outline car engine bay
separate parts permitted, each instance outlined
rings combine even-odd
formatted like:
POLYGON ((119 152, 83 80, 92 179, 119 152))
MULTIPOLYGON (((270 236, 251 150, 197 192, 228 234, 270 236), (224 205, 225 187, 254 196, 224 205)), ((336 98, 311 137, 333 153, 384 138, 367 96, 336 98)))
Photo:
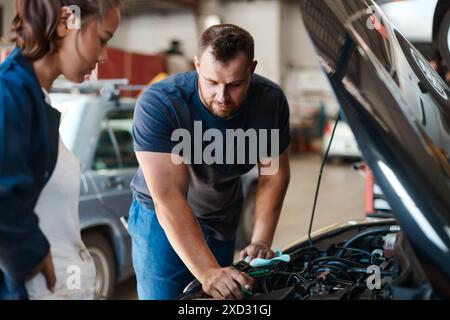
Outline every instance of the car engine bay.
MULTIPOLYGON (((250 275, 255 281, 251 291, 242 290, 247 300, 352 300, 431 299, 433 294, 431 288, 427 283, 420 268, 406 239, 396 224, 358 228, 356 233, 347 231, 318 241, 311 247, 308 242, 294 247, 287 251, 291 258, 289 262, 278 262, 268 267, 253 268, 248 263, 241 261, 234 265, 237 269, 250 275)), ((197 288, 187 289, 180 299, 187 300, 208 298, 197 284, 197 288)))

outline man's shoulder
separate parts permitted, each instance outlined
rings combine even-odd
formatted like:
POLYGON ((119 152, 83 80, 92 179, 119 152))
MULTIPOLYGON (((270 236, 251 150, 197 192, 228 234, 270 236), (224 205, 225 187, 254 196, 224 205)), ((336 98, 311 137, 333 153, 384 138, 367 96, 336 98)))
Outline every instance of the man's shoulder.
POLYGON ((253 74, 252 79, 249 91, 249 97, 251 100, 256 99, 265 105, 271 106, 276 105, 281 101, 286 100, 286 96, 280 86, 274 82, 258 74, 253 74))
POLYGON ((181 101, 189 99, 194 91, 196 75, 196 72, 187 72, 176 74, 152 85, 143 92, 138 101, 138 106, 150 105, 152 106, 159 105, 163 105, 170 108, 173 106, 173 101, 181 101))
POLYGON ((174 119, 181 115, 185 115, 186 111, 185 107, 191 98, 195 89, 196 72, 187 72, 185 73, 180 73, 169 77, 150 86, 138 99, 135 110, 135 120, 142 116, 153 115, 151 116, 159 115, 165 119, 174 119))
POLYGON ((191 71, 189 72, 179 73, 168 77, 165 79, 152 85, 148 90, 155 93, 168 94, 178 96, 183 96, 190 93, 194 90, 195 82, 197 75, 195 71, 191 71))
POLYGON ((259 91, 258 92, 258 94, 265 93, 263 92, 268 93, 277 95, 279 95, 277 94, 284 95, 283 91, 279 85, 272 81, 258 74, 254 74, 252 77, 251 85, 251 89, 259 91))

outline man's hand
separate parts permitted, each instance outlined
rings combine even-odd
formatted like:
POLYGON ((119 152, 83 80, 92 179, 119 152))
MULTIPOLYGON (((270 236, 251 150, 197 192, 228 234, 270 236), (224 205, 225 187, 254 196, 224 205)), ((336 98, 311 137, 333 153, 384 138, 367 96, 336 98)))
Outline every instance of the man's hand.
POLYGON ((52 257, 50 252, 50 250, 48 254, 44 259, 32 272, 27 278, 27 280, 30 280, 40 273, 42 273, 44 276, 46 280, 47 288, 52 292, 54 292, 54 290, 56 282, 56 277, 53 264, 52 257))
POLYGON ((240 253, 240 259, 242 260, 247 256, 251 258, 252 260, 256 258, 270 259, 276 256, 273 250, 271 250, 270 246, 265 243, 266 242, 261 241, 257 241, 252 243, 243 250, 240 253))
POLYGON ((244 296, 240 288, 245 288, 246 290, 250 290, 254 281, 251 277, 244 273, 239 271, 233 267, 228 267, 226 268, 214 268, 207 272, 201 282, 203 287, 203 291, 208 295, 216 299, 243 299, 244 296))

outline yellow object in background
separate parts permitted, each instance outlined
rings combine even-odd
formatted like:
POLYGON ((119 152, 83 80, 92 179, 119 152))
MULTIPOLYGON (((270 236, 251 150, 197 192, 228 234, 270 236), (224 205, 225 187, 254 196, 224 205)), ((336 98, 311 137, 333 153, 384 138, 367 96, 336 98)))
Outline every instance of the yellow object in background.
MULTIPOLYGON (((169 75, 165 72, 160 72, 148 83, 146 88, 167 78, 168 76, 169 75)), ((146 89, 142 89, 137 97, 138 99, 141 96, 146 89)))
POLYGON ((149 85, 152 85, 165 79, 169 76, 166 72, 161 72, 155 76, 150 82, 149 85))

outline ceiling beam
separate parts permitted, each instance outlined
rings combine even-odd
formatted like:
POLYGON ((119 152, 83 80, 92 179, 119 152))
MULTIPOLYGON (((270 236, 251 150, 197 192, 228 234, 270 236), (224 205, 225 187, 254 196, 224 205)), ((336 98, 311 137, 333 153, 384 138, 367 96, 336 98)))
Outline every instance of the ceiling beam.
POLYGON ((125 15, 132 15, 154 13, 158 13, 165 14, 181 12, 190 11, 196 11, 197 9, 199 0, 125 0, 125 15))

